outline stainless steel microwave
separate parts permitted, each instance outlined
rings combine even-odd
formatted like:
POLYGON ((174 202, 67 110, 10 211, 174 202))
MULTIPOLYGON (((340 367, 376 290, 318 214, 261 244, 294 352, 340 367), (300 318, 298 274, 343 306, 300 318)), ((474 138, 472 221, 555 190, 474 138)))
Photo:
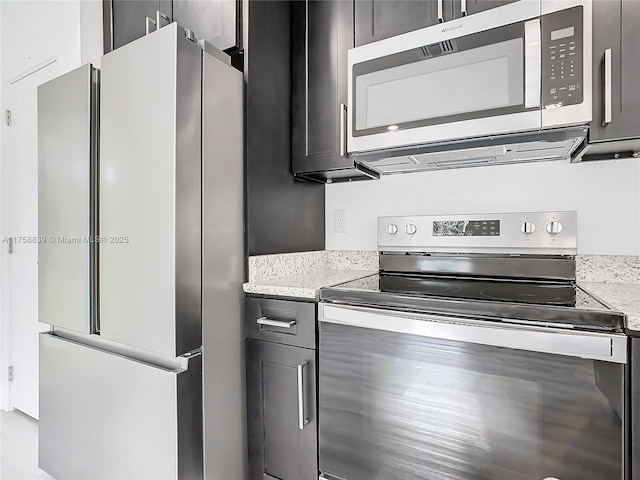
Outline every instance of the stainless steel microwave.
MULTIPOLYGON (((522 0, 486 11, 386 39, 348 50, 348 78, 349 84, 347 118, 348 151, 358 160, 358 156, 373 152, 400 150, 406 152, 409 147, 527 132, 557 131, 568 126, 587 125, 592 118, 591 91, 591 4, 589 0, 522 0)), ((568 143, 572 148, 576 141, 568 143)))

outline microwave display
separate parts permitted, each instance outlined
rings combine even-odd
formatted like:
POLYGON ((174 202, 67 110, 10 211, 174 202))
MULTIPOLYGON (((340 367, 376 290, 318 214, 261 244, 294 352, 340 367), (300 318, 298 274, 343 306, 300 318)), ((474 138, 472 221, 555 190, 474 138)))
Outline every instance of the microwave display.
POLYGON ((583 100, 583 59, 582 28, 583 7, 579 6, 542 16, 543 39, 542 43, 543 107, 547 109, 570 105, 580 104, 583 100))

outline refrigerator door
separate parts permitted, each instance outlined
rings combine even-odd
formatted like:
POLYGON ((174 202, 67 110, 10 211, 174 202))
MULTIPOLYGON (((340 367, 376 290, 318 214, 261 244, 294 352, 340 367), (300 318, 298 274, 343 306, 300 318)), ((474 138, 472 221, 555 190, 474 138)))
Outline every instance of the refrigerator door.
POLYGON ((85 333, 92 333, 96 328, 96 318, 94 310, 96 289, 96 274, 94 266, 95 244, 91 241, 96 232, 94 222, 96 205, 95 190, 97 169, 96 141, 97 119, 96 114, 97 88, 97 70, 87 64, 38 87, 38 241, 38 297, 39 321, 85 333))
POLYGON ((171 362, 178 363, 178 359, 168 359, 162 367, 132 359, 44 332, 40 337, 40 409, 39 432, 39 466, 58 480, 69 479, 183 479, 202 478, 201 356, 190 358, 186 371, 179 367, 172 369, 171 362))
POLYGON ((186 38, 183 31, 174 23, 102 57, 100 131, 100 331, 102 337, 136 347, 169 356, 177 356, 199 347, 201 343, 201 76, 202 50, 186 38))

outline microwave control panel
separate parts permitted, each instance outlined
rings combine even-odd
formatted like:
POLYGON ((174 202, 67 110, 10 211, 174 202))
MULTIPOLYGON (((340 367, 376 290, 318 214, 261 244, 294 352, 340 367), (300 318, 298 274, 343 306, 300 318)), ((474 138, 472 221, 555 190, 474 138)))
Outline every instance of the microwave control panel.
POLYGON ((541 22, 542 36, 542 96, 543 108, 555 108, 567 105, 581 104, 583 100, 583 51, 584 47, 583 36, 583 7, 579 6, 544 15, 541 22))

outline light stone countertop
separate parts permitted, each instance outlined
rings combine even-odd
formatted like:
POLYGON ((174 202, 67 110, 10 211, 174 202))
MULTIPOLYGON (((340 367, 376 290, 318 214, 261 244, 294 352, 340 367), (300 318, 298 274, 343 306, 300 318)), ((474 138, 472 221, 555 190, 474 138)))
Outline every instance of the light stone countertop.
POLYGON ((279 278, 269 279, 259 283, 254 283, 248 282, 243 285, 243 289, 245 293, 313 299, 319 299, 320 288, 334 285, 377 273, 377 270, 334 270, 328 269, 324 270, 312 271, 301 274, 279 278))
POLYGON ((579 285, 589 292, 593 294, 617 310, 625 314, 627 318, 626 319, 627 328, 636 331, 640 331, 640 284, 632 284, 585 282, 579 282, 579 285))

